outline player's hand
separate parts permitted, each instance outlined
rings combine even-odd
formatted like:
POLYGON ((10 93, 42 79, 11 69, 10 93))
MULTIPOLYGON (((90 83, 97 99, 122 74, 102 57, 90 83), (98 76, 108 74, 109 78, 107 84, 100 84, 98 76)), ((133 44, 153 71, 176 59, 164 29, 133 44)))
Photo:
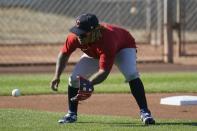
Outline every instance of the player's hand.
POLYGON ((58 78, 53 78, 53 80, 51 82, 51 89, 54 91, 58 91, 58 86, 60 82, 60 79, 58 78))

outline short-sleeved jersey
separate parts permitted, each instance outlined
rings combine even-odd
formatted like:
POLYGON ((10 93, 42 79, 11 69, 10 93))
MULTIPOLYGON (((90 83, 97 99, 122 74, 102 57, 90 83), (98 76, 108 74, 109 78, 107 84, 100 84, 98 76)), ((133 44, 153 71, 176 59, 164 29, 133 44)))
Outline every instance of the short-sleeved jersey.
POLYGON ((99 68, 105 70, 109 70, 111 69, 116 55, 121 49, 128 48, 136 48, 135 40, 134 39, 130 33, 124 29, 115 25, 104 23, 100 24, 105 27, 102 31, 102 37, 98 40, 96 42, 87 44, 85 45, 81 45, 78 40, 76 35, 72 33, 68 34, 68 35, 65 42, 63 47, 61 48, 61 52, 66 54, 69 55, 77 48, 80 48, 83 52, 89 56, 99 60, 99 68))

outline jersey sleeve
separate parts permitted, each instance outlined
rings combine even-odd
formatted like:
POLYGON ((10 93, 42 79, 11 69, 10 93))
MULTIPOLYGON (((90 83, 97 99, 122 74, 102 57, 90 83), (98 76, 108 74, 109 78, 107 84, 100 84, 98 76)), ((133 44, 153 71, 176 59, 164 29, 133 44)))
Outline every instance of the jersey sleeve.
POLYGON ((74 34, 69 34, 67 37, 65 42, 63 46, 60 51, 63 53, 67 54, 68 55, 69 55, 74 51, 76 50, 77 47, 78 49, 79 43, 76 37, 77 36, 72 35, 74 34))
POLYGON ((110 71, 113 65, 114 59, 114 57, 104 54, 101 54, 99 60, 99 69, 107 70, 110 71))

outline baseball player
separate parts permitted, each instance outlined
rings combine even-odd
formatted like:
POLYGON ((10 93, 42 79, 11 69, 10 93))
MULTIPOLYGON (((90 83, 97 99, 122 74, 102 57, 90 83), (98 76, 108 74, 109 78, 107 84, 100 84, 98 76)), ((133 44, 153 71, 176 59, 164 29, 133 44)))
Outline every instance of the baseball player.
POLYGON ((140 78, 136 65, 136 44, 134 39, 130 33, 124 29, 115 25, 104 23, 100 23, 96 15, 88 13, 89 14, 82 14, 76 18, 76 25, 70 29, 70 34, 68 34, 67 38, 58 56, 54 78, 51 82, 51 86, 52 90, 57 91, 60 80, 60 76, 65 68, 71 53, 75 51, 75 49, 79 48, 84 52, 69 78, 68 91, 68 112, 63 118, 58 121, 60 123, 71 123, 77 121, 77 116, 78 102, 89 98, 94 90, 94 85, 98 84, 102 82, 106 79, 109 74, 113 64, 115 64, 123 75, 130 86, 131 92, 135 99, 139 107, 140 111, 140 117, 142 121, 145 125, 155 124, 155 120, 154 120, 148 107, 143 84, 140 78))

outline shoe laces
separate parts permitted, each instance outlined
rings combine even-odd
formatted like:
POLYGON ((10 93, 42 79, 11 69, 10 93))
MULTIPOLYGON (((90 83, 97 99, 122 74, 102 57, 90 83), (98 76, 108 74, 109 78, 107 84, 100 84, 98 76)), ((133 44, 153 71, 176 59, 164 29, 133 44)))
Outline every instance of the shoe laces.
POLYGON ((151 115, 150 111, 146 109, 147 110, 141 110, 141 115, 144 117, 151 117, 151 115))
POLYGON ((77 115, 73 113, 67 113, 65 116, 65 118, 68 118, 69 117, 73 119, 76 119, 77 115))

